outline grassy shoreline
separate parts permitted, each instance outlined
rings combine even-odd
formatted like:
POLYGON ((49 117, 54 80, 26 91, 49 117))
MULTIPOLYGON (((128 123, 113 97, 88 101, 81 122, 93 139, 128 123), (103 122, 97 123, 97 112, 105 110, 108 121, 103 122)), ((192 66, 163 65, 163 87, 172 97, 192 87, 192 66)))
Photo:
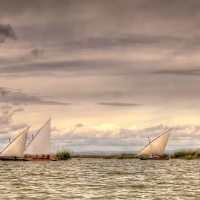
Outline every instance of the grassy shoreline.
POLYGON ((186 160, 199 159, 200 157, 200 149, 195 149, 197 150, 193 149, 187 149, 183 150, 176 152, 173 154, 172 158, 177 159, 188 159, 186 160))
MULTIPOLYGON (((200 149, 195 149, 197 150, 191 149, 185 149, 187 150, 182 150, 178 151, 173 154, 164 154, 164 156, 166 156, 170 158, 171 159, 185 159, 189 160, 196 159, 200 159, 200 149)), ((119 154, 101 155, 90 155, 84 154, 86 155, 82 155, 76 154, 78 155, 72 155, 72 158, 95 158, 112 159, 137 159, 140 158, 136 155, 138 154, 119 154)))
MULTIPOLYGON (((58 157, 58 160, 68 160, 72 158, 79 158, 77 159, 86 158, 94 158, 111 159, 136 159, 140 158, 136 155, 138 154, 125 154, 127 153, 119 154, 103 154, 105 155, 99 154, 79 154, 73 155, 73 153, 69 150, 61 150, 56 153, 56 157, 58 157)), ((185 159, 189 160, 196 159, 200 159, 200 149, 184 149, 186 150, 182 150, 178 151, 173 154, 164 154, 164 156, 169 158, 172 159, 185 159)))
POLYGON ((91 155, 87 155, 87 154, 84 155, 80 154, 82 155, 76 154, 78 155, 73 155, 72 158, 96 158, 111 159, 133 159, 138 158, 137 154, 114 154, 104 155, 100 155, 96 154, 95 156, 95 154, 91 155))

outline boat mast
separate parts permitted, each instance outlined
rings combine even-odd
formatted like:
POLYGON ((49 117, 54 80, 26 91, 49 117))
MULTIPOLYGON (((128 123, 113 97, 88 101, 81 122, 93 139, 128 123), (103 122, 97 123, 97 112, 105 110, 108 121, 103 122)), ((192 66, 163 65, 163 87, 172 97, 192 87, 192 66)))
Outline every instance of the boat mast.
MULTIPOLYGON (((150 141, 150 137, 148 137, 149 141, 149 146, 151 142, 150 141)), ((152 158, 153 157, 153 153, 151 153, 152 158)))

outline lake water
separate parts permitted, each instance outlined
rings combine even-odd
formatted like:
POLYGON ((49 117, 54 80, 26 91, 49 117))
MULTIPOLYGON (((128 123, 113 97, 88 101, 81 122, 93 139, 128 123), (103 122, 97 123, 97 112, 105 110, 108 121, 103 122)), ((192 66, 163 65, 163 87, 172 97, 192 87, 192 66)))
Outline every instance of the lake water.
POLYGON ((65 199, 143 199, 147 200, 152 199, 162 200, 166 199, 189 200, 200 200, 200 160, 179 160, 157 161, 143 161, 136 159, 125 160, 115 159, 73 159, 69 161, 47 162, 6 162, 0 161, 0 199, 41 199, 54 200, 65 199))

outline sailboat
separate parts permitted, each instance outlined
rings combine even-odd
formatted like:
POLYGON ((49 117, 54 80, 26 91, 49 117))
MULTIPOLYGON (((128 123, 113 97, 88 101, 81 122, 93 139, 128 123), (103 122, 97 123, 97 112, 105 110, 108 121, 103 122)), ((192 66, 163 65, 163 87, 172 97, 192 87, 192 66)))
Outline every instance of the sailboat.
POLYGON ((55 161, 58 159, 55 157, 50 157, 51 153, 51 117, 45 124, 37 133, 35 136, 28 145, 23 153, 25 156, 25 161, 32 161, 30 160, 39 161, 43 161, 48 160, 55 161), (29 155, 28 157, 26 156, 29 155), (45 157, 46 155, 46 159, 45 157))
POLYGON ((26 129, 11 142, 1 153, 0 156, 0 160, 9 161, 23 161, 24 159, 24 155, 23 153, 25 149, 26 141, 28 132, 30 128, 29 126, 27 129, 26 129))
POLYGON ((163 157, 164 152, 171 130, 171 129, 169 130, 158 137, 151 142, 146 146, 137 154, 138 156, 149 155, 148 157, 140 157, 141 160, 166 160, 170 159, 167 157, 163 157))

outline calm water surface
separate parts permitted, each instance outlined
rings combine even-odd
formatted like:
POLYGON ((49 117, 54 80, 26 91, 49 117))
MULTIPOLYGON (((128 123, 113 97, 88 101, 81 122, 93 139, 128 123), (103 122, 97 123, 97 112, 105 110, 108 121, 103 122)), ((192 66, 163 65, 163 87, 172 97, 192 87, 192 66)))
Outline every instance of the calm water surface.
POLYGON ((6 162, 0 161, 0 199, 41 199, 55 200, 62 199, 146 199, 144 200, 154 199, 161 200, 166 199, 189 200, 200 200, 200 160, 179 160, 157 161, 143 161, 136 159, 125 160, 113 159, 108 160, 104 159, 73 159, 69 161, 49 162, 6 162))

